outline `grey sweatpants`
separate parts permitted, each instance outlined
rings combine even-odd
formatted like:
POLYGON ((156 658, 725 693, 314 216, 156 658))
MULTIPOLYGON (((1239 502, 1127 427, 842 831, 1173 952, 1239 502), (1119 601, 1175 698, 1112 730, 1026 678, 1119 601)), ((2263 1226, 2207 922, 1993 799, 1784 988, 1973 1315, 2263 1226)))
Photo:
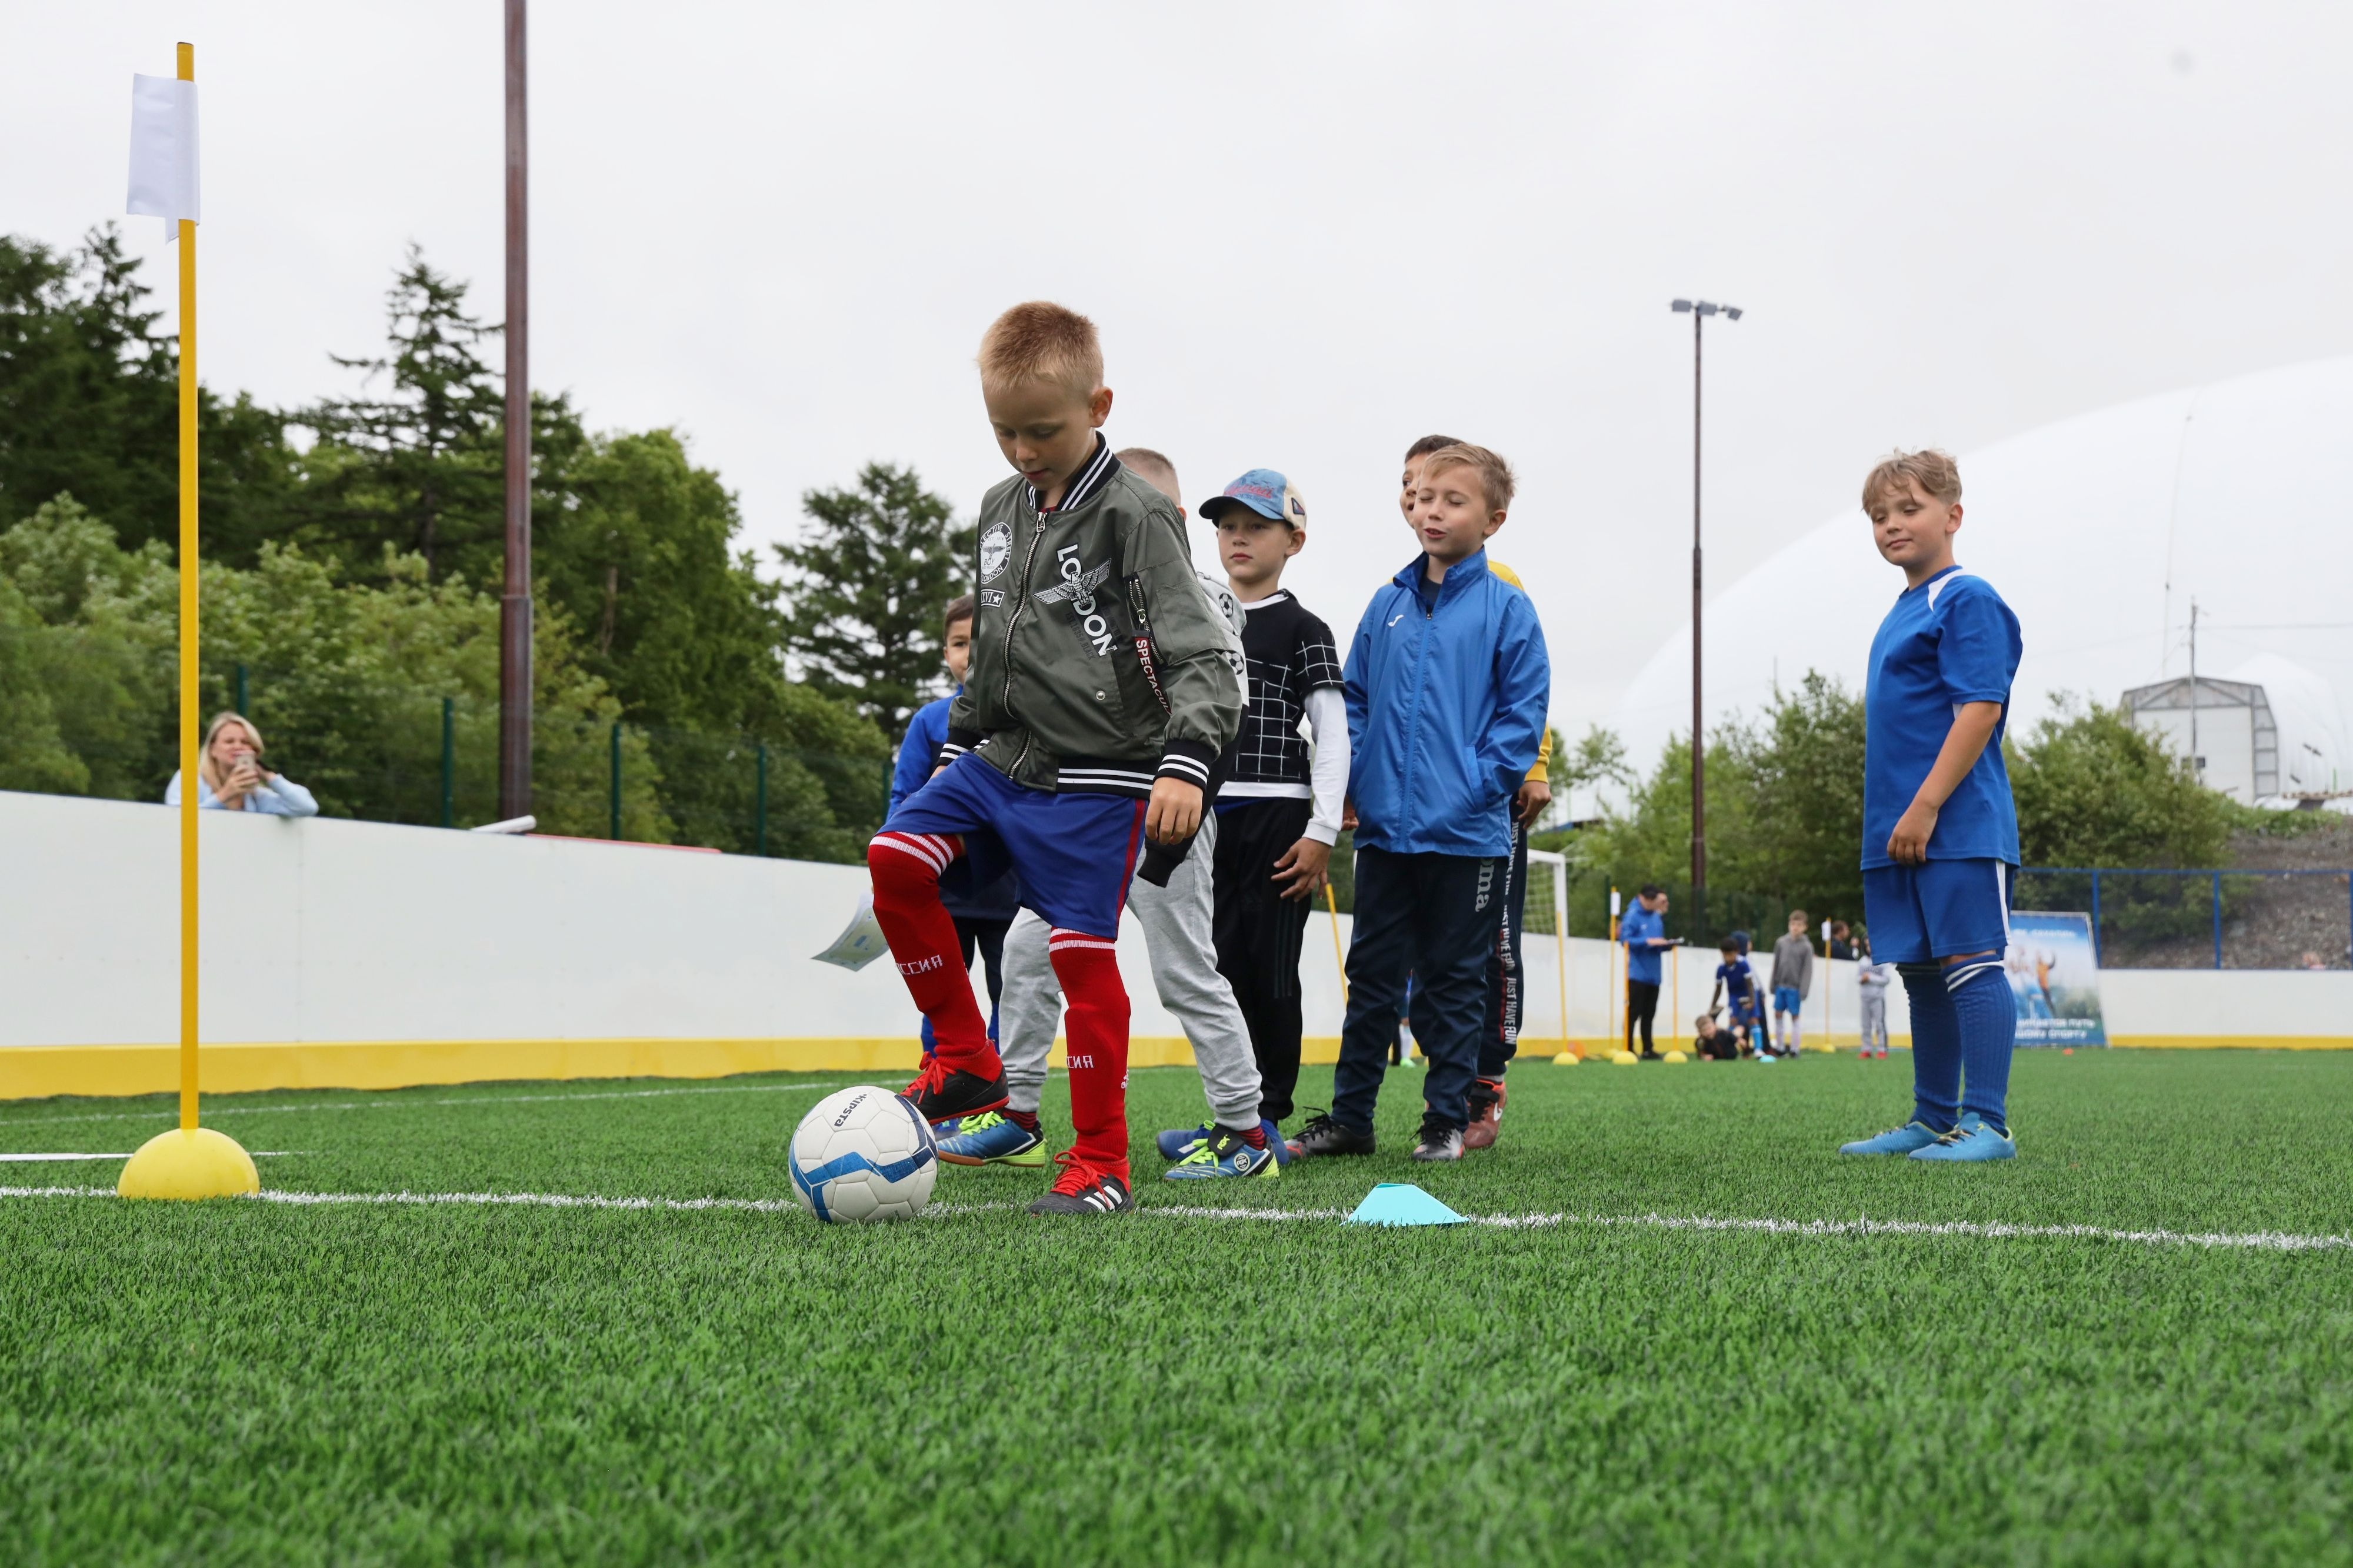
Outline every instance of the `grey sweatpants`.
MULTIPOLYGON (((1212 936, 1212 879, 1217 818, 1210 810, 1187 858, 1164 889, 1135 879, 1127 902, 1142 927, 1159 1001, 1179 1021, 1191 1043, 1214 1121, 1239 1131, 1258 1127, 1261 1083, 1246 1026, 1227 980, 1218 971, 1212 936)), ((1061 995, 1048 952, 1049 924, 1034 911, 1024 908, 1007 934, 1003 957, 1003 990, 999 1006, 999 1046, 1010 1109, 1032 1114, 1038 1110, 1061 1008, 1061 995)))
POLYGON ((1859 987, 1861 1019, 1861 1049, 1883 1052, 1887 1047, 1886 1001, 1883 986, 1859 987))

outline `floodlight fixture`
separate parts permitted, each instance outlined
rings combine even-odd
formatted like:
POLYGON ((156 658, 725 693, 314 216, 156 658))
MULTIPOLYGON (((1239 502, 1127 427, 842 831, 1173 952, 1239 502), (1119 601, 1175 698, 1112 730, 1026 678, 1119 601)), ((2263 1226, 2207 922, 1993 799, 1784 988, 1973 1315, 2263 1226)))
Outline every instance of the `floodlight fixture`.
POLYGON ((1706 931, 1703 680, 1703 581, 1701 486, 1702 342, 1704 319, 1719 314, 1735 322, 1744 315, 1740 308, 1701 300, 1677 299, 1672 301, 1671 310, 1694 316, 1694 467, 1693 488, 1694 536, 1692 585, 1692 731, 1691 931, 1703 937, 1706 931))

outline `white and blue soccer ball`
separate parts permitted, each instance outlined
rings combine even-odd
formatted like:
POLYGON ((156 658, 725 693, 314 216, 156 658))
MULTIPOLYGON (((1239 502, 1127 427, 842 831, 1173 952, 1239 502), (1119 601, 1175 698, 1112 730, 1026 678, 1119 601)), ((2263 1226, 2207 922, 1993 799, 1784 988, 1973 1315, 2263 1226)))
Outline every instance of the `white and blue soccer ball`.
POLYGON ((939 1170, 933 1131, 910 1102, 888 1089, 860 1085, 838 1091, 818 1102, 797 1125, 787 1152, 794 1194, 820 1222, 851 1224, 913 1217, 927 1204, 939 1170))

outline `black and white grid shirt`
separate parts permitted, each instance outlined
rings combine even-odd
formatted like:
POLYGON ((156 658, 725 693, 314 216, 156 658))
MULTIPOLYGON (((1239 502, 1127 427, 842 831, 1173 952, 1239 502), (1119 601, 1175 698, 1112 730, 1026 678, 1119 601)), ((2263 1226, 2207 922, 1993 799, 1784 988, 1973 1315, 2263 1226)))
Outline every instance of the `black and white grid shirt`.
POLYGON ((1236 742, 1226 756, 1226 777, 1219 795, 1221 805, 1255 798, 1295 798, 1314 801, 1308 835, 1328 844, 1336 839, 1348 771, 1348 738, 1342 689, 1345 675, 1335 644, 1327 626, 1286 592, 1242 606, 1247 617, 1242 640, 1247 668, 1247 707, 1236 742))

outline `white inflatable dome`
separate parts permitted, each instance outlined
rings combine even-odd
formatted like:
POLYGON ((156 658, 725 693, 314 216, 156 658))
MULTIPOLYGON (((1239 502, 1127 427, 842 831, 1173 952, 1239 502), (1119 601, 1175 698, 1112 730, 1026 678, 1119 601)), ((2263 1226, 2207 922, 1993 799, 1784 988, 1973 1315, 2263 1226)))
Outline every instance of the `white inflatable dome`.
MULTIPOLYGON (((2277 369, 2078 416, 1960 457, 1966 513, 1956 556, 1996 586, 2021 616, 2026 650, 2015 689, 2013 724, 2021 730, 2050 710, 2052 694, 2068 691, 2115 705, 2126 689, 2189 674, 2187 632, 2193 595, 2199 611, 2199 674, 2263 683, 2280 719, 2283 752, 2294 753, 2300 788, 2353 788, 2347 715, 2353 710, 2353 357, 2277 369)), ((1754 713, 1768 700, 1775 678, 1790 688, 1811 668, 1861 690, 1871 637, 1903 582, 1877 555, 1858 503, 1788 546, 1708 602, 1705 698, 1712 722, 1736 709, 1754 713)), ((1689 621, 1655 651, 1628 690, 1615 723, 1638 759, 1689 724, 1689 621)))

